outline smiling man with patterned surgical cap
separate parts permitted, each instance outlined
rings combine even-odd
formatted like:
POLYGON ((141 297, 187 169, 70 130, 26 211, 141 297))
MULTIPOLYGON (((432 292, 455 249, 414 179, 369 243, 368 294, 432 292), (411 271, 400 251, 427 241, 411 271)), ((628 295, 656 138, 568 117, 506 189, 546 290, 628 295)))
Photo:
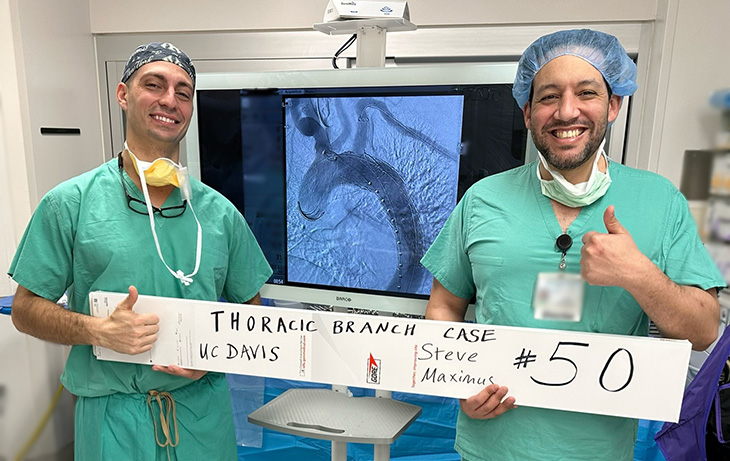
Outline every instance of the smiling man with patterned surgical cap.
POLYGON ((8 272, 19 285, 12 307, 12 319, 18 330, 51 342, 73 345, 61 381, 77 397, 74 446, 76 460, 237 460, 237 450, 230 399, 225 375, 159 364, 146 365, 96 360, 92 348, 96 345, 129 355, 148 353, 157 339, 159 317, 153 313, 138 314, 133 310, 139 294, 200 300, 260 303, 259 289, 272 272, 241 213, 221 195, 188 175, 187 168, 179 164, 179 143, 185 137, 193 112, 195 69, 189 56, 170 43, 152 43, 138 47, 129 59, 116 92, 117 101, 126 114, 125 150, 99 167, 55 187, 40 202, 28 226, 8 272), (129 292, 107 319, 89 316, 90 291, 129 292), (54 303, 66 292, 68 296, 68 311, 54 303))
MULTIPOLYGON (((623 99, 637 91, 635 64, 615 37, 595 30, 564 30, 539 38, 526 49, 520 61, 512 92, 539 151, 538 161, 481 180, 466 192, 422 261, 435 277, 426 314, 427 318, 462 322, 470 299, 476 298, 476 319, 478 323, 535 328, 646 336, 650 318, 665 337, 688 339, 698 351, 707 348, 717 337, 719 318, 717 291, 726 284, 701 242, 684 197, 669 181, 651 172, 637 170, 609 160, 604 149, 607 130, 618 115, 623 99)), ((633 419, 519 406, 504 383, 492 384, 473 397, 462 401, 457 425, 456 448, 465 461, 585 460, 632 461, 638 423, 633 419)))

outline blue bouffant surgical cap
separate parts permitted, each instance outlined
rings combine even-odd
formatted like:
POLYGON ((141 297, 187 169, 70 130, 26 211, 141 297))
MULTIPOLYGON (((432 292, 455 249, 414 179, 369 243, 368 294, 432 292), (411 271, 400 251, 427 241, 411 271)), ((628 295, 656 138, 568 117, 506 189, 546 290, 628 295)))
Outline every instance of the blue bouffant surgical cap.
POLYGON ((519 61, 517 72, 513 88, 513 95, 521 109, 528 102, 533 80, 542 67, 553 59, 565 55, 571 55, 579 57, 590 63, 601 73, 608 84, 613 94, 624 96, 633 94, 637 88, 636 78, 637 70, 636 66, 616 37, 602 32, 588 29, 575 29, 556 32, 539 38, 526 49, 519 61))
POLYGON ((184 52, 172 44, 168 43, 153 42, 148 44, 139 46, 133 53, 128 60, 125 66, 121 82, 126 83, 129 79, 140 67, 151 62, 160 61, 166 61, 178 65, 191 77, 193 84, 195 88, 196 76, 195 69, 191 60, 184 52))

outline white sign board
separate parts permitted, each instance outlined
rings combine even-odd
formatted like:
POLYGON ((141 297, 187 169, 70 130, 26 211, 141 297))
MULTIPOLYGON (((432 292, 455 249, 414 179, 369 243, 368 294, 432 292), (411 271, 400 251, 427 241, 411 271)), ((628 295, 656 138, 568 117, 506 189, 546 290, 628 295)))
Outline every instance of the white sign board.
MULTIPOLYGON (((133 310, 140 313, 154 312, 160 316, 160 330, 157 341, 149 353, 131 356, 95 346, 94 352, 98 359, 146 364, 175 365, 187 368, 460 398, 472 396, 493 382, 507 387, 519 405, 674 422, 678 421, 691 347, 687 341, 474 324, 325 312, 145 296, 140 296, 133 310)), ((91 314, 97 317, 107 317, 127 294, 95 292, 90 294, 91 314)))

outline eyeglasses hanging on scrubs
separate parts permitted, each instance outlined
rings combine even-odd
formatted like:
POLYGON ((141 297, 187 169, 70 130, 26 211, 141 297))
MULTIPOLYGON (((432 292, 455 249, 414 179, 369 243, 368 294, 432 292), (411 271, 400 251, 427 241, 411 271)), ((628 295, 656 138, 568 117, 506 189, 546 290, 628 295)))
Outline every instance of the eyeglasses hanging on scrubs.
MULTIPOLYGON (((187 287, 193 282, 192 277, 198 272, 201 258, 202 240, 202 229, 191 202, 191 190, 187 168, 177 164, 168 158, 159 158, 150 163, 138 160, 128 147, 126 140, 123 147, 129 153, 140 179, 146 207, 146 213, 138 211, 135 207, 141 205, 140 201, 131 197, 124 186, 129 208, 140 214, 145 214, 149 216, 150 225, 159 258, 171 274, 187 287), (181 270, 173 271, 166 262, 162 254, 154 222, 154 213, 158 213, 162 216, 167 218, 180 216, 185 212, 185 208, 188 204, 196 221, 197 227, 196 256, 195 268, 190 274, 186 274, 181 270), (152 206, 147 185, 148 181, 152 185, 156 187, 167 185, 174 185, 179 188, 183 199, 183 206, 157 208, 152 206)), ((120 167, 123 167, 120 154, 120 167)))
MULTIPOLYGON (((172 206, 159 208, 152 205, 153 214, 154 212, 165 218, 173 218, 183 215, 187 207, 187 200, 183 200, 181 205, 172 206)), ((129 209, 136 213, 144 215, 148 215, 147 204, 146 202, 131 196, 123 179, 122 183, 129 209)), ((123 161, 123 157, 120 153, 118 156, 118 165, 121 173, 124 167, 123 161)))

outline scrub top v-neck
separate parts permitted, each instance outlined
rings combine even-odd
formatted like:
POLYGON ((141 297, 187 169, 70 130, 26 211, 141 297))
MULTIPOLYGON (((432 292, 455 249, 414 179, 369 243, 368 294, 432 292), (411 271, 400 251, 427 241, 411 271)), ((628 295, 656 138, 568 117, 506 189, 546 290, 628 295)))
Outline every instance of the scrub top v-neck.
MULTIPOLYGON (((648 318, 633 297, 622 288, 586 285, 581 320, 576 322, 535 319, 531 307, 534 288, 538 273, 556 271, 562 255, 554 243, 562 232, 549 199, 542 194, 536 172, 536 163, 488 177, 471 187, 462 198, 421 262, 445 288, 455 295, 467 299, 475 298, 477 323, 646 336, 648 332, 648 318)), ((602 214, 609 205, 614 205, 617 219, 631 234, 638 248, 675 283, 703 288, 725 287, 725 282, 700 241, 686 201, 671 183, 655 174, 610 163, 612 183, 603 197, 582 210, 567 230, 574 242, 566 253, 566 273, 580 273, 581 238, 587 231, 606 232, 602 214)), ((522 406, 491 420, 473 420, 461 412, 457 424, 456 449, 467 459, 566 459, 568 446, 578 455, 572 459, 585 459, 584 453, 591 453, 592 459, 604 461, 631 461, 638 422, 631 419, 526 407, 522 406), (519 439, 503 435, 521 433, 519 439)))

